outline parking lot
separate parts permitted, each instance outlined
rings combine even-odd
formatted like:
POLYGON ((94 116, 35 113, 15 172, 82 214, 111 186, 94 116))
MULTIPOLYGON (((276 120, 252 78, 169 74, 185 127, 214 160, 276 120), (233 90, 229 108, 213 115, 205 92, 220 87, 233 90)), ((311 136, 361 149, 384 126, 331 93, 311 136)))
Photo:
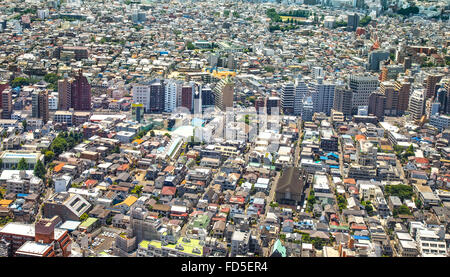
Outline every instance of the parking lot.
POLYGON ((97 252, 101 252, 103 251, 110 252, 107 250, 111 250, 112 244, 115 239, 116 233, 108 231, 103 231, 103 232, 96 236, 93 240, 91 244, 92 249, 97 252))

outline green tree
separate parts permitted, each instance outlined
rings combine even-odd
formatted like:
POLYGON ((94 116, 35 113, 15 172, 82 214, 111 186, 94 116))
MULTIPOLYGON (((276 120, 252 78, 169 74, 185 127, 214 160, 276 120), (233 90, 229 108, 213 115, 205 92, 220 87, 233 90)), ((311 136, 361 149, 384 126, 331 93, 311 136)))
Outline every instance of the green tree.
POLYGON ((190 50, 194 50, 196 48, 194 44, 190 41, 188 41, 186 45, 187 49, 190 50))
POLYGON ((90 216, 86 213, 83 213, 80 217, 80 221, 82 221, 82 222, 88 219, 89 217, 90 216))
POLYGON ((20 87, 29 85, 30 84, 30 80, 23 77, 17 77, 10 83, 12 84, 10 84, 12 88, 20 87))
POLYGON ((44 179, 47 172, 46 168, 40 160, 38 160, 35 166, 34 171, 34 175, 42 179, 44 179))
POLYGON ((44 160, 45 164, 47 164, 52 161, 53 161, 54 157, 55 157, 55 153, 53 151, 49 150, 45 152, 44 156, 44 160))
POLYGON ((17 165, 17 170, 26 170, 28 169, 28 165, 25 159, 23 158, 22 157, 17 165))

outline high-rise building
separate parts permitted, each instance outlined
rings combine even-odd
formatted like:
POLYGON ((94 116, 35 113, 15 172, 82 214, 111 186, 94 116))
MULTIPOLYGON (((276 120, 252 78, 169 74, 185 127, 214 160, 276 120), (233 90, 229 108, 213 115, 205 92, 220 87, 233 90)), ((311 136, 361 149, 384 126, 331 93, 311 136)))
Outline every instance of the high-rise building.
POLYGON ((228 107, 233 107, 234 93, 234 83, 230 78, 226 78, 224 79, 223 79, 218 83, 214 89, 214 94, 215 104, 220 110, 225 111, 228 107))
POLYGON ((202 108, 204 109, 209 107, 213 107, 215 104, 214 99, 214 95, 212 89, 208 86, 210 85, 204 85, 200 87, 201 93, 201 98, 202 108))
POLYGON ((131 105, 132 109, 132 117, 133 121, 139 122, 139 124, 142 120, 142 119, 144 112, 144 105, 141 103, 134 103, 131 105))
POLYGON ((181 101, 180 106, 185 108, 192 112, 193 106, 193 100, 194 88, 192 84, 186 84, 185 86, 184 84, 181 90, 181 101))
POLYGON ((439 83, 443 76, 444 75, 439 74, 429 73, 426 78, 425 80, 425 84, 424 84, 426 91, 426 99, 431 98, 435 96, 437 88, 437 83, 439 83))
POLYGON ((450 112, 450 107, 449 103, 448 94, 447 90, 443 87, 442 87, 437 90, 435 101, 439 103, 439 111, 437 112, 441 113, 446 114, 450 112))
POLYGON ((79 111, 91 111, 91 86, 85 76, 84 77, 81 70, 80 70, 71 84, 71 106, 74 110, 79 111))
MULTIPOLYGON (((0 84, 0 96, 2 92, 9 87, 9 86, 8 82, 5 81, 1 81, 0 84)), ((2 107, 2 103, 1 102, 3 101, 0 101, 0 108, 2 107)))
POLYGON ((368 113, 374 115, 378 118, 379 121, 383 121, 385 112, 386 102, 387 98, 383 93, 378 91, 379 92, 375 92, 370 95, 369 100, 368 113))
POLYGON ((12 90, 10 89, 4 89, 1 94, 2 110, 1 118, 4 119, 11 119, 12 109, 12 90))
POLYGON ((150 87, 146 84, 136 84, 132 87, 133 103, 139 104, 138 103, 145 105, 144 106, 145 112, 149 112, 150 106, 150 87))
POLYGON ((394 80, 397 79, 398 75, 403 72, 404 72, 404 69, 402 65, 396 65, 388 64, 390 65, 386 65, 382 66, 381 71, 380 81, 382 82, 390 80, 394 80))
POLYGON ((423 89, 415 89, 412 93, 409 100, 409 105, 408 109, 412 119, 417 121, 421 119, 421 118, 424 113, 426 97, 426 91, 423 89))
POLYGON ((368 106, 369 102, 368 103, 370 94, 374 92, 378 87, 379 84, 378 77, 373 75, 350 75, 349 82, 349 86, 352 91, 352 113, 354 114, 359 106, 368 106))
POLYGON ((42 118, 42 120, 44 124, 48 122, 49 118, 49 114, 48 91, 44 90, 46 91, 37 91, 33 92, 32 97, 32 117, 35 118, 42 118))
POLYGON ((168 79, 165 85, 165 98, 164 111, 169 113, 173 111, 174 111, 177 106, 177 100, 181 90, 181 85, 179 81, 168 79))
POLYGON ((266 101, 266 111, 268 115, 272 115, 272 114, 276 115, 278 109, 278 115, 280 112, 281 99, 279 97, 273 96, 269 96, 266 101))
POLYGON ((398 94, 398 104, 397 111, 398 109, 398 114, 401 115, 406 111, 408 110, 409 101, 411 89, 411 84, 408 80, 404 79, 406 80, 397 80, 394 85, 395 92, 396 90, 398 94))
POLYGON ((320 77, 314 85, 313 83, 311 94, 313 100, 314 106, 314 113, 318 113, 322 112, 329 116, 333 107, 335 91, 335 84, 329 83, 323 83, 323 81, 320 77))
POLYGON ((294 100, 294 115, 301 115, 302 113, 303 105, 303 101, 305 97, 309 95, 309 89, 305 82, 299 79, 296 79, 295 83, 294 100))
POLYGON ((153 81, 150 85, 150 94, 149 98, 150 102, 149 111, 151 113, 161 113, 164 111, 165 103, 165 85, 164 80, 160 80, 158 79, 153 81))
POLYGON ((388 115, 396 116, 397 115, 398 105, 399 98, 398 91, 395 90, 395 84, 390 81, 380 82, 380 91, 382 94, 386 96, 385 114, 388 115))
POLYGON ((311 96, 307 96, 303 101, 303 107, 302 114, 301 116, 303 121, 312 121, 313 116, 314 112, 313 113, 314 107, 313 100, 311 96))
POLYGON ((357 27, 358 29, 360 19, 358 14, 355 13, 354 15, 348 15, 347 22, 347 30, 350 31, 356 31, 357 27))
POLYGON ((352 98, 353 92, 351 89, 344 87, 337 87, 335 92, 334 103, 334 109, 340 112, 342 112, 345 117, 350 117, 352 113, 352 98))
POLYGON ((68 110, 72 107, 71 84, 70 80, 66 77, 64 79, 60 80, 58 80, 58 109, 61 110, 68 110))
POLYGON ((390 54, 388 51, 380 50, 375 50, 370 53, 368 59, 368 70, 375 71, 379 71, 380 69, 380 62, 383 61, 387 60, 390 58, 390 54))
POLYGON ((312 78, 315 79, 319 78, 323 78, 324 76, 325 75, 322 67, 313 67, 312 70, 312 78))
POLYGON ((282 86, 281 91, 281 106, 283 114, 287 114, 286 115, 295 113, 294 112, 294 108, 295 92, 295 87, 293 83, 286 83, 282 86))

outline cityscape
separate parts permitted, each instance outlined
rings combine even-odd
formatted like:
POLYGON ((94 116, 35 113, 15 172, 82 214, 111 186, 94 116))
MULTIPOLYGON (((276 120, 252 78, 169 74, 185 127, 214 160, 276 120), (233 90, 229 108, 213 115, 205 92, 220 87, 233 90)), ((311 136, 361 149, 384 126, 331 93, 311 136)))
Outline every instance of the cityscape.
MULTIPOLYGON (((33 0, 0 0, 0 257, 367 257, 450 257, 450 0, 33 0)), ((183 271, 203 271, 191 263, 183 271)), ((266 270, 266 264, 257 264, 256 269, 266 270)), ((215 265, 203 267, 212 274, 215 265)))

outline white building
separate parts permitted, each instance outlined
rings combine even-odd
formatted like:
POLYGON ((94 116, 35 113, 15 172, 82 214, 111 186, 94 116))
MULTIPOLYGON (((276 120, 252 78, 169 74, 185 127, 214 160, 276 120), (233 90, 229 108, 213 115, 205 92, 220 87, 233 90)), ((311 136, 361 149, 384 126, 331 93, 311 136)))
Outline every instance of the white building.
POLYGON ((418 247, 418 249, 422 257, 438 257, 436 256, 447 257, 447 252, 446 245, 445 241, 438 236, 433 230, 417 230, 416 236, 416 240, 418 247))
POLYGON ((424 113, 425 104, 426 100, 426 93, 424 89, 415 89, 410 96, 408 109, 412 119, 415 120, 420 120, 422 116, 424 113))

